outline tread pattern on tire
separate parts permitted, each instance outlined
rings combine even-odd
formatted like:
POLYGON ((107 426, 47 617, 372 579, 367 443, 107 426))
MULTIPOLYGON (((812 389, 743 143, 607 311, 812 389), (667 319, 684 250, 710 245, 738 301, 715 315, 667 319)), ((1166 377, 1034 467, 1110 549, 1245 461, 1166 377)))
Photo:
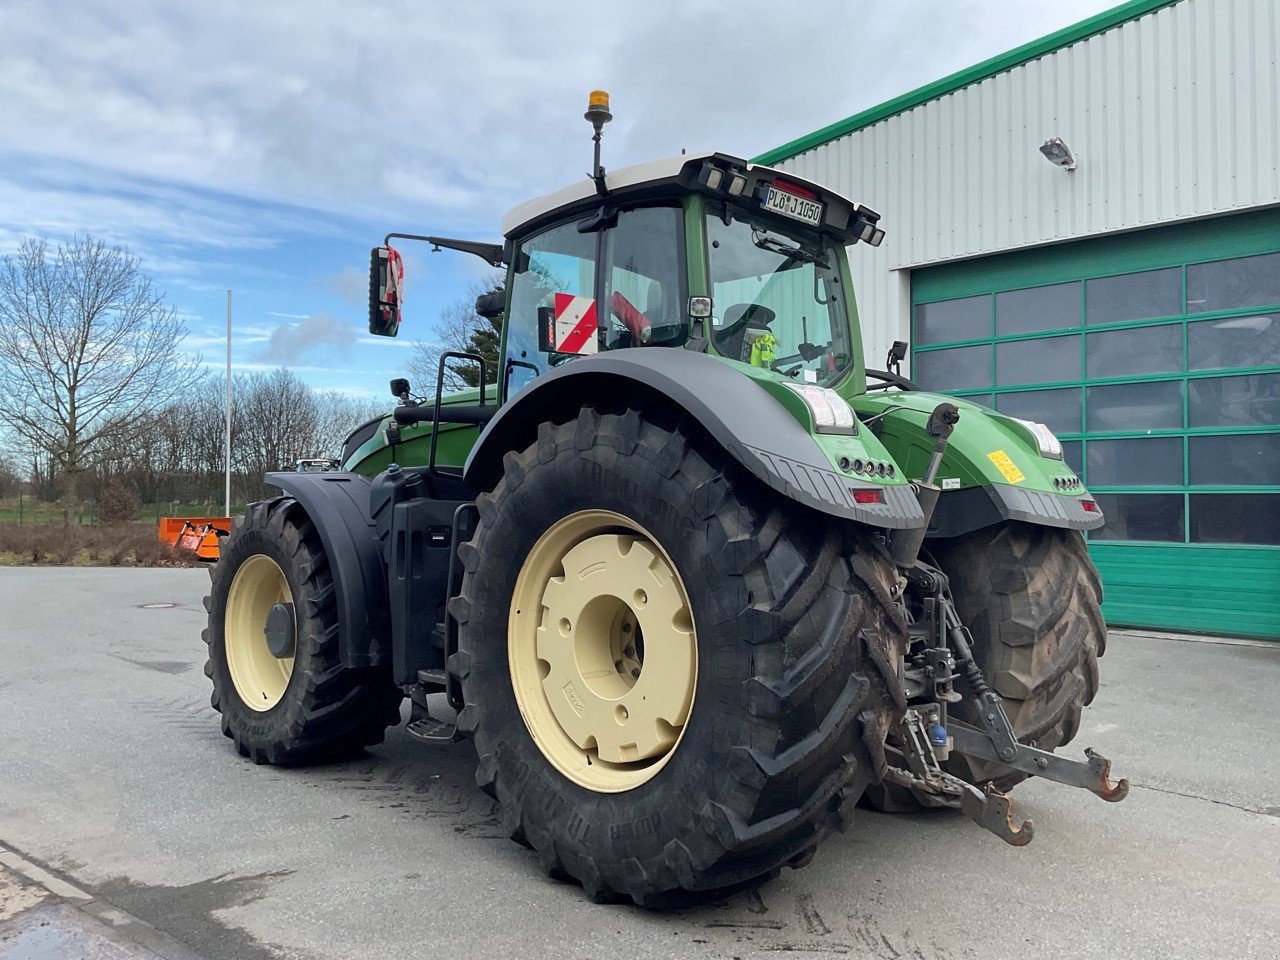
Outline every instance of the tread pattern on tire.
MULTIPOLYGON (((871 547, 869 535, 825 521, 800 523, 794 506, 765 493, 688 427, 654 422, 635 410, 603 414, 586 407, 574 422, 541 425, 535 444, 506 459, 504 480, 478 500, 482 520, 472 541, 459 552, 465 571, 462 593, 450 609, 460 623, 460 648, 448 665, 461 682, 467 702, 460 725, 472 734, 479 757, 476 781, 501 804, 501 820, 513 839, 533 848, 548 875, 578 881, 599 901, 624 896, 646 906, 666 901, 673 892, 730 888, 786 866, 802 866, 831 826, 842 826, 849 809, 884 766, 883 738, 901 705, 894 667, 905 646, 905 626, 890 596, 893 568, 871 547), (749 666, 737 685, 715 688, 727 702, 708 702, 701 671, 695 709, 711 717, 731 746, 719 761, 720 781, 656 851, 620 851, 564 835, 574 815, 551 789, 533 793, 516 783, 513 740, 528 737, 517 715, 518 730, 506 729, 495 714, 493 675, 487 683, 476 675, 487 644, 500 645, 504 665, 506 608, 484 615, 485 552, 507 549, 503 535, 520 489, 538 468, 564 457, 585 458, 610 482, 622 482, 638 471, 635 497, 656 496, 644 481, 660 487, 669 503, 685 503, 698 519, 687 532, 700 544, 708 595, 694 601, 701 650, 704 636, 733 637, 734 655, 749 666)), ((643 789, 656 788, 672 769, 670 765, 643 789)))
POLYGON ((239 753, 257 763, 291 765, 340 759, 384 740, 386 728, 399 722, 403 694, 384 671, 346 668, 339 659, 337 607, 333 579, 316 528, 297 501, 287 496, 252 504, 221 545, 222 560, 210 568, 211 594, 203 598, 209 621, 201 636, 210 649, 204 672, 212 683, 211 706, 221 714, 222 732, 234 742, 239 753), (243 560, 241 540, 252 533, 281 548, 280 561, 294 592, 297 633, 294 674, 279 706, 265 713, 250 712, 240 701, 230 677, 222 647, 223 607, 237 561, 243 560))

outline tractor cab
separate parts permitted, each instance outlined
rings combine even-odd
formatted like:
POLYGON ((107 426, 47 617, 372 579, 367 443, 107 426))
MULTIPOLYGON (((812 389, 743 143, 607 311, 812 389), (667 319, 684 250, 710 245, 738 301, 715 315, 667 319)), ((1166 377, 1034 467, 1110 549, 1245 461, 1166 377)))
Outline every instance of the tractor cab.
POLYGON ((520 205, 503 218, 510 262, 506 332, 500 388, 507 397, 542 373, 577 357, 616 349, 666 347, 683 348, 782 373, 800 383, 831 385, 856 369, 854 307, 845 246, 864 240, 879 243, 878 215, 824 188, 726 154, 708 153, 646 163, 605 175, 599 189, 589 181, 520 205))
MULTIPOLYGON (((593 177, 515 207, 503 219, 504 242, 498 245, 394 233, 372 256, 370 331, 395 336, 401 321, 403 262, 389 240, 400 236, 475 254, 506 269, 503 342, 496 369, 487 371, 500 404, 541 375, 574 359, 620 349, 666 347, 696 351, 780 374, 799 384, 830 386, 844 381, 846 394, 865 390, 847 248, 862 241, 878 247, 884 236, 877 213, 815 183, 723 153, 684 155, 607 172, 598 163, 593 177)), ((492 317, 500 308, 492 294, 476 310, 492 317)))

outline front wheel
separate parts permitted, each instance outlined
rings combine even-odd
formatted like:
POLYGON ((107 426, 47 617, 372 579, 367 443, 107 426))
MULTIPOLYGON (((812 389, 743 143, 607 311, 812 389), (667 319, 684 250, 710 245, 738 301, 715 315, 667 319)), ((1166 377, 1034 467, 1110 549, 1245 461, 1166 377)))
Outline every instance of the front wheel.
POLYGON ((449 663, 467 702, 458 723, 476 742, 479 784, 499 800, 503 825, 513 838, 535 849, 548 873, 581 882, 597 900, 622 895, 650 905, 677 891, 722 889, 808 860, 819 841, 882 768, 884 734, 902 706, 891 693, 906 634, 889 592, 894 574, 865 533, 777 499, 687 430, 654 422, 635 411, 603 415, 588 409, 574 423, 541 426, 536 444, 506 459, 504 480, 478 501, 481 517, 475 536, 460 552, 465 571, 461 594, 451 608, 460 623, 459 648, 449 663))

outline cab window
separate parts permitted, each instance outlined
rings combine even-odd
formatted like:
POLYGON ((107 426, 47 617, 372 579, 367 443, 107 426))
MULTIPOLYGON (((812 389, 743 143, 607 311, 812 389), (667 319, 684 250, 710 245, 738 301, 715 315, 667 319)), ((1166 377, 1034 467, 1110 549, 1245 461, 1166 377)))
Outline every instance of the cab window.
POLYGON ((632 347, 680 345, 688 336, 684 316, 682 211, 674 207, 647 207, 620 212, 615 226, 603 232, 580 233, 575 220, 555 226, 520 244, 512 283, 504 366, 506 396, 511 396, 541 373, 584 353, 632 347), (598 328, 594 344, 576 342, 572 353, 551 349, 545 328, 559 293, 593 300, 598 328), (598 257, 605 266, 597 275, 598 257))
POLYGON ((510 396, 558 361, 568 356, 539 351, 539 308, 552 308, 556 293, 594 298, 596 282, 596 248, 598 235, 579 233, 575 221, 553 227, 521 244, 516 259, 508 314, 504 372, 506 395, 510 396))
POLYGON ((604 327, 603 348, 608 349, 638 346, 678 346, 687 339, 682 282, 682 211, 672 207, 648 207, 622 212, 616 226, 606 232, 603 303, 607 305, 608 320, 604 327))
POLYGON ((843 291, 839 279, 839 253, 834 243, 800 226, 792 228, 772 218, 735 209, 729 217, 721 209, 706 218, 713 303, 712 333, 717 352, 726 357, 774 370, 802 382, 825 384, 834 381, 848 366, 852 358, 843 291))

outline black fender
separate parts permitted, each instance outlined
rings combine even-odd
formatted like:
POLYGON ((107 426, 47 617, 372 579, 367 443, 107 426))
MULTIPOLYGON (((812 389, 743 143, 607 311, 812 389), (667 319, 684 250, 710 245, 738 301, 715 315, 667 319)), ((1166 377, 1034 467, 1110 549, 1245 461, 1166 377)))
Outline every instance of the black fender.
POLYGON ((841 475, 806 430, 779 402, 730 365, 704 354, 681 349, 629 348, 577 359, 539 377, 503 406, 479 436, 464 467, 464 479, 474 489, 491 491, 501 477, 505 453, 532 445, 540 422, 568 422, 584 405, 615 402, 685 413, 699 425, 727 454, 779 494, 825 514, 878 527, 895 529, 920 528, 926 521, 910 486, 882 486, 884 503, 856 504, 850 490, 872 485, 841 475))
POLYGON ((324 548, 334 584, 339 620, 339 648, 343 663, 352 667, 375 666, 390 662, 391 634, 387 578, 382 548, 370 510, 371 479, 360 474, 340 472, 316 473, 272 472, 264 480, 297 500, 314 524, 324 548))
POLYGON ((995 484, 986 484, 962 490, 942 493, 927 530, 927 537, 956 537, 984 527, 1008 520, 1016 520, 1045 526, 1083 531, 1096 529, 1104 525, 1105 519, 1100 509, 1086 510, 1085 501, 1097 504, 1091 496, 1080 497, 995 484))

